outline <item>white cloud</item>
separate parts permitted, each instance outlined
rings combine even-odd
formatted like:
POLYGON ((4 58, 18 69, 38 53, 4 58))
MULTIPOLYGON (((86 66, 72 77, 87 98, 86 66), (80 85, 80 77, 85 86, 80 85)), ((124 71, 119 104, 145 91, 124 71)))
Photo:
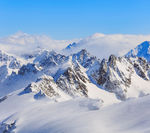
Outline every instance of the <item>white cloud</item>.
POLYGON ((105 34, 97 33, 93 35, 86 38, 81 39, 67 40, 55 40, 45 35, 30 35, 25 33, 19 32, 17 33, 4 38, 0 38, 0 49, 5 51, 9 53, 16 54, 20 54, 33 51, 34 50, 38 47, 44 48, 45 49, 54 50, 58 51, 64 48, 69 44, 75 41, 79 43, 76 44, 81 47, 74 49, 73 52, 77 52, 79 49, 86 48, 92 54, 97 56, 100 58, 107 58, 110 54, 114 54, 118 56, 123 55, 129 51, 131 49, 135 47, 139 44, 143 42, 143 41, 150 40, 150 35, 139 35, 111 34, 105 34))
POLYGON ((17 32, 16 34, 12 35, 9 36, 4 38, 0 38, 0 49, 12 54, 15 54, 19 55, 23 53, 30 52, 34 50, 39 47, 42 48, 46 49, 59 51, 60 50, 67 46, 68 44, 73 42, 75 40, 54 40, 49 37, 50 36, 42 35, 31 35, 21 32, 17 32))
POLYGON ((150 40, 150 35, 137 35, 119 34, 105 34, 97 33, 93 35, 84 39, 78 42, 78 46, 80 46, 80 48, 85 48, 89 51, 94 55, 98 56, 100 58, 107 58, 110 54, 114 54, 118 56, 122 56, 126 53, 131 49, 135 47, 139 44, 143 42, 143 41, 147 41, 150 40))

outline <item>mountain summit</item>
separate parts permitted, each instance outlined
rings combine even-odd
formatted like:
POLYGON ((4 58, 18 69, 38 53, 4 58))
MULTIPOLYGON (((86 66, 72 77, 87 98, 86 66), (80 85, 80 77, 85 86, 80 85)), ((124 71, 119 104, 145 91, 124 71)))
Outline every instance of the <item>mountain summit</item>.
POLYGON ((150 41, 146 41, 140 44, 135 48, 129 51, 125 56, 128 57, 136 57, 134 56, 140 57, 144 57, 149 63, 150 61, 150 41))

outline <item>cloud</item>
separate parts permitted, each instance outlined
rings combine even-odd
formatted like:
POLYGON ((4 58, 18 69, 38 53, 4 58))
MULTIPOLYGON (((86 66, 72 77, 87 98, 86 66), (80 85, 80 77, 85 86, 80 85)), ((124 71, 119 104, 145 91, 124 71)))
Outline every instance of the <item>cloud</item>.
POLYGON ((138 35, 118 34, 105 34, 97 33, 93 35, 82 39, 64 40, 55 40, 45 35, 32 35, 21 32, 17 32, 19 33, 2 38, 0 38, 0 49, 12 54, 16 54, 19 55, 23 53, 26 53, 31 52, 37 48, 39 47, 45 49, 51 50, 55 50, 56 52, 60 52, 60 50, 64 49, 67 45, 73 42, 76 42, 78 47, 78 48, 73 49, 73 51, 74 53, 80 50, 81 49, 85 48, 92 54, 102 59, 103 58, 109 58, 107 57, 111 55, 109 54, 114 54, 118 56, 121 56, 128 52, 131 49, 135 47, 139 44, 143 42, 143 41, 150 40, 150 35, 138 35))
POLYGON ((55 40, 49 37, 50 36, 42 35, 31 35, 26 33, 20 32, 18 32, 13 35, 8 36, 3 38, 0 38, 0 49, 5 51, 9 53, 19 55, 24 53, 31 52, 36 49, 39 48, 45 49, 58 51, 62 49, 68 45, 69 44, 76 40, 55 40))
POLYGON ((93 35, 88 37, 81 40, 77 43, 77 46, 79 46, 78 50, 84 48, 85 48, 94 55, 99 57, 100 58, 109 58, 107 57, 111 54, 113 54, 117 56, 122 56, 128 52, 128 51, 144 41, 146 41, 150 40, 150 35, 137 35, 119 34, 105 34, 97 33, 93 35))

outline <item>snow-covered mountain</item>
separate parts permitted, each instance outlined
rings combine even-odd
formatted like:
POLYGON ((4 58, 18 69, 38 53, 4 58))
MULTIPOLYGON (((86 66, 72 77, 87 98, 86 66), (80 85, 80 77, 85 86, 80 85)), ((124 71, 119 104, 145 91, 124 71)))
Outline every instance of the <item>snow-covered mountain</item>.
POLYGON ((129 57, 133 57, 138 56, 136 57, 141 57, 145 58, 149 63, 150 61, 150 42, 148 41, 146 41, 140 44, 135 48, 129 51, 125 56, 129 57))
MULTIPOLYGON (((150 70, 149 65, 145 59, 140 57, 118 57, 111 55, 108 60, 104 59, 102 61, 89 53, 84 49, 76 53, 68 56, 51 51, 44 50, 34 57, 30 63, 28 60, 22 63, 22 65, 18 63, 16 58, 12 56, 8 57, 4 53, 1 62, 2 66, 1 68, 3 73, 1 75, 2 81, 0 85, 0 95, 2 96, 6 95, 11 92, 23 88, 25 88, 34 82, 34 84, 38 84, 37 80, 42 76, 47 76, 52 78, 55 85, 53 89, 54 91, 56 86, 65 93, 71 97, 82 96, 87 97, 91 95, 88 92, 88 86, 93 85, 99 90, 103 90, 107 93, 114 93, 119 100, 125 100, 132 97, 138 97, 142 95, 146 95, 150 93, 149 85, 150 75, 150 70), (7 64, 11 70, 10 74, 5 74, 8 70, 3 68, 7 64), (12 68, 13 61, 18 65, 12 68), (141 85, 142 82, 145 85, 141 85)), ((51 81, 50 79, 46 84, 50 83, 51 81)), ((47 78, 42 78, 41 81, 47 78)), ((43 89, 37 89, 41 91, 43 89)))
POLYGON ((149 71, 150 71, 149 66, 145 59, 139 57, 133 58, 115 57, 117 56, 111 55, 108 60, 103 59, 100 65, 98 70, 90 72, 90 70, 89 69, 89 74, 92 79, 99 85, 103 87, 106 90, 115 93, 117 97, 123 100, 132 97, 138 97, 142 94, 143 95, 149 94, 149 83, 150 78, 149 71))
MULTIPOLYGON (((122 57, 117 57, 114 55, 110 55, 108 59, 100 59, 90 54, 87 50, 83 49, 75 53, 71 53, 70 55, 64 55, 54 51, 40 50, 18 57, 6 53, 2 51, 0 53, 0 113, 3 117, 0 117, 0 132, 34 132, 47 132, 52 131, 52 133, 56 132, 60 132, 60 130, 56 131, 55 123, 57 127, 60 125, 55 122, 65 118, 63 115, 59 115, 55 120, 53 110, 57 112, 56 109, 70 113, 76 111, 82 116, 89 111, 98 110, 103 108, 105 111, 106 106, 114 106, 113 110, 118 109, 119 111, 130 104, 136 105, 136 103, 129 100, 144 97, 149 97, 150 91, 150 63, 146 59, 141 56, 129 54, 122 57), (42 115, 46 112, 42 110, 50 110, 50 108, 54 108, 49 113, 51 114, 52 120, 45 120, 46 114, 42 119, 42 115), (39 122, 32 130, 30 125, 34 123, 39 118, 41 118, 41 125, 39 122), (22 123, 28 119, 30 120, 26 123, 22 123), (14 106, 15 107, 11 112, 10 109, 14 106), (34 119, 34 113, 38 113, 38 115, 36 114, 34 119), (36 131, 37 126, 40 130, 36 131), (54 125, 51 122, 55 121, 54 125), (43 124, 48 124, 46 127, 43 124), (124 100, 127 103, 123 103, 124 100), (48 125, 51 124, 50 128, 48 125), (38 111, 33 111, 37 109, 38 111), (43 128, 38 127, 43 126, 43 128), (29 118, 33 115, 33 117, 29 118), (61 102, 63 103, 56 103, 61 102)), ((147 45, 143 44, 141 50, 137 49, 141 53, 147 53, 147 45)), ((64 132, 76 132, 68 129, 68 131, 64 130, 63 124, 62 126, 64 132)), ((80 132, 83 132, 87 130, 81 128, 80 132)), ((143 103, 147 103, 144 99, 144 101, 136 100, 143 103)), ((82 119, 83 122, 88 119, 82 119)), ((94 132, 98 132, 97 128, 94 132)), ((106 129, 101 133, 105 133, 106 129)), ((103 113, 100 113, 101 116, 103 113)))
POLYGON ((0 83, 6 79, 9 75, 11 75, 12 72, 17 72, 22 65, 23 63, 21 59, 19 58, 17 58, 11 55, 4 52, 5 51, 0 50, 0 83))

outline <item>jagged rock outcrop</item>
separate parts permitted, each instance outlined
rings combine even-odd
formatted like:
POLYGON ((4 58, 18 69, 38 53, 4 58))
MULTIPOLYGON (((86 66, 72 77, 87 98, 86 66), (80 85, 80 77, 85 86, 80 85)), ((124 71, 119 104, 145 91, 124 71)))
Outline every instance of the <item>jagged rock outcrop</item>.
POLYGON ((26 65, 24 65, 19 69, 18 74, 20 75, 24 75, 29 73, 33 73, 36 74, 40 69, 34 64, 29 63, 26 65))
POLYGON ((115 93, 119 99, 124 100, 127 98, 127 94, 126 96, 128 89, 129 89, 132 82, 132 75, 135 74, 136 74, 144 80, 149 80, 148 71, 149 73, 149 66, 145 59, 138 57, 140 58, 131 58, 117 57, 113 55, 111 55, 107 62, 104 58, 104 61, 103 59, 99 67, 99 72, 95 73, 95 75, 93 74, 89 75, 96 81, 97 84, 101 86, 108 91, 115 93))
POLYGON ((12 69, 17 69, 21 67, 21 61, 17 60, 14 56, 9 55, 4 52, 0 50, 0 66, 4 65, 8 65, 7 66, 12 69))
POLYGON ((56 81, 57 85, 64 91, 71 96, 75 97, 78 96, 83 96, 88 97, 88 92, 87 88, 86 83, 90 81, 89 80, 84 74, 81 70, 79 66, 77 67, 68 67, 60 76, 56 81))
POLYGON ((34 63, 39 64, 39 66, 44 67, 44 68, 47 67, 54 67, 65 62, 66 58, 66 56, 59 54, 55 53, 57 52, 51 51, 45 51, 47 50, 43 51, 40 55, 35 58, 34 63))
POLYGON ((13 122, 8 124, 6 123, 1 123, 0 126, 0 133, 15 133, 13 130, 16 128, 15 123, 16 125, 16 121, 13 122))
POLYGON ((133 65, 137 74, 142 78, 146 80, 149 80, 149 77, 148 72, 150 68, 146 60, 147 59, 145 59, 141 57, 137 58, 135 59, 137 60, 133 60, 133 65))
POLYGON ((60 95, 58 89, 58 88, 52 77, 44 75, 45 76, 41 76, 43 77, 37 79, 37 81, 30 84, 25 88, 23 92, 20 93, 22 94, 31 92, 35 93, 35 98, 40 98, 44 96, 44 95, 50 98, 59 97, 60 97, 60 95))
POLYGON ((78 61, 84 68, 88 68, 100 61, 100 60, 96 58, 96 57, 89 54, 86 49, 82 49, 81 51, 77 53, 72 55, 73 62, 74 61, 78 61))
POLYGON ((22 64, 22 62, 13 56, 12 55, 8 55, 8 54, 0 50, 0 84, 2 82, 10 75, 14 72, 17 72, 21 66, 22 64))

